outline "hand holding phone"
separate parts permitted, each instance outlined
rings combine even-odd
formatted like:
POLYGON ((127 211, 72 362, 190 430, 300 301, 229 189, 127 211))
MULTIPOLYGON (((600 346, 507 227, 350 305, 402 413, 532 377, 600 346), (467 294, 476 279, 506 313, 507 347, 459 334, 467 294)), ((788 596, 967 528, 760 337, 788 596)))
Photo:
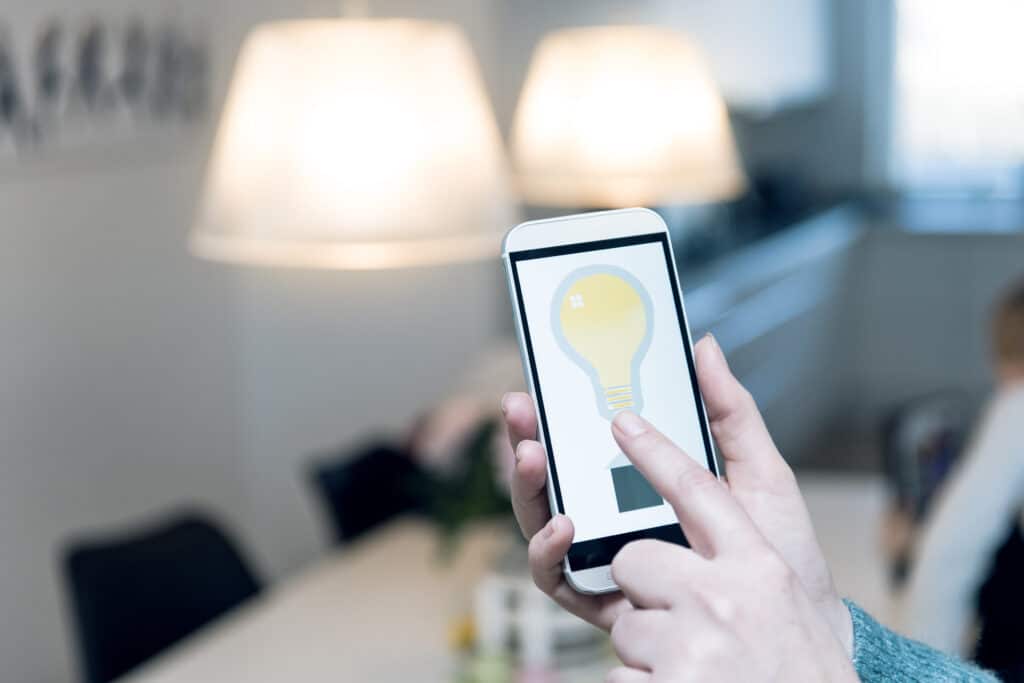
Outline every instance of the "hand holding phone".
POLYGON ((634 610, 619 615, 612 629, 612 645, 624 665, 610 674, 609 681, 698 680, 748 680, 859 681, 850 657, 810 598, 795 573, 763 535, 724 484, 679 451, 676 446, 641 417, 625 411, 614 418, 613 433, 622 450, 673 507, 693 549, 651 540, 631 543, 613 559, 613 575, 634 610))
POLYGON ((647 537, 682 544, 686 542, 672 509, 615 444, 608 429, 609 422, 624 409, 640 413, 672 437, 693 458, 715 476, 718 472, 694 367, 688 329, 666 225, 656 213, 643 209, 627 209, 520 224, 506 235, 504 256, 527 380, 537 411, 540 440, 548 453, 547 478, 551 511, 568 515, 574 524, 574 541, 565 559, 566 581, 581 593, 602 593, 616 590, 610 571, 611 559, 627 542, 647 537))
MULTIPOLYGON (((836 591, 792 472, 775 448, 751 397, 731 373, 726 361, 713 337, 708 336, 693 346, 699 380, 707 404, 710 423, 721 445, 719 450, 729 479, 729 493, 799 578, 801 584, 838 639, 852 656, 852 626, 849 613, 836 591)), ((562 515, 551 518, 545 494, 545 453, 539 442, 530 437, 536 434, 536 416, 530 396, 514 392, 504 397, 502 405, 516 459, 512 482, 513 507, 523 533, 529 540, 529 562, 534 582, 564 608, 600 628, 609 630, 618 618, 634 608, 621 592, 586 596, 569 587, 562 570, 565 556, 574 538, 572 522, 562 515)))
MULTIPOLYGON (((731 494, 798 576, 807 593, 849 652, 852 648, 852 629, 849 613, 837 594, 791 470, 778 452, 751 397, 731 373, 723 353, 710 335, 693 346, 695 373, 706 407, 710 428, 715 437, 728 479, 731 494)), ((609 629, 617 616, 632 608, 621 594, 585 595, 576 591, 567 583, 564 566, 576 532, 572 520, 559 515, 548 526, 551 515, 548 486, 548 453, 537 439, 539 433, 538 412, 530 396, 523 394, 509 394, 502 403, 517 460, 512 481, 512 496, 518 522, 530 542, 530 565, 536 584, 566 609, 602 628, 609 629)), ((602 427, 610 442, 612 429, 606 422, 602 427)))

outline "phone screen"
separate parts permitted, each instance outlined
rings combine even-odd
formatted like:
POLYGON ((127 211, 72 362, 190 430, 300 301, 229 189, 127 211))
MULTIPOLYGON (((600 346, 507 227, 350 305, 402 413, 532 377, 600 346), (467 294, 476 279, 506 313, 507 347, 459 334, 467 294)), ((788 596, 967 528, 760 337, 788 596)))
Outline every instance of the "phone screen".
POLYGON ((576 535, 568 557, 572 571, 609 564, 617 551, 631 540, 648 537, 686 543, 673 510, 627 460, 611 436, 610 420, 624 408, 640 414, 701 464, 715 473, 715 463, 701 403, 680 295, 673 272, 667 233, 659 233, 513 252, 509 256, 525 347, 530 362, 540 421, 548 452, 550 471, 557 507, 573 521, 576 535))

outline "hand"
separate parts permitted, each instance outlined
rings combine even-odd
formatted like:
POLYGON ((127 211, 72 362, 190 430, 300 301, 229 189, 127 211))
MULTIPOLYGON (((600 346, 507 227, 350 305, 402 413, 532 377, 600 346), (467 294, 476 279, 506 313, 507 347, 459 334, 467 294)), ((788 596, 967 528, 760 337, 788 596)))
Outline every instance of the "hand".
POLYGON ((609 682, 739 680, 858 681, 848 656, 815 605, 809 599, 799 578, 762 534, 727 487, 639 416, 625 411, 616 416, 612 430, 616 440, 630 460, 672 506, 692 548, 651 540, 634 542, 621 549, 612 563, 612 575, 635 610, 619 615, 612 629, 612 643, 624 666, 610 672, 609 682))
MULTIPOLYGON (((752 398, 731 373, 717 342, 709 334, 694 347, 696 369, 712 432, 723 460, 730 492, 763 535, 797 575, 808 597, 852 656, 852 622, 848 611, 838 596, 792 472, 775 447, 752 398)), ((569 611, 602 628, 609 630, 616 617, 631 607, 621 594, 588 596, 577 593, 564 580, 561 563, 572 542, 573 530, 570 520, 562 515, 551 520, 546 493, 546 455, 542 446, 535 440, 537 431, 536 414, 529 395, 518 393, 506 395, 502 406, 517 459, 511 484, 513 506, 523 534, 530 540, 530 566, 536 584, 569 611)))

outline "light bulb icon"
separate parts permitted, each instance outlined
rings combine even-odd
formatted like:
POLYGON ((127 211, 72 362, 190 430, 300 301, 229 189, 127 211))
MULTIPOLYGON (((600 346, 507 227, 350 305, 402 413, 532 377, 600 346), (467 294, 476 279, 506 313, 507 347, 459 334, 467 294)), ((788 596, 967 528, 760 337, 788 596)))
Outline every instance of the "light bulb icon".
POLYGON ((569 274, 556 291, 552 304, 552 327, 561 349, 591 378, 599 413, 610 420, 619 411, 627 408, 639 413, 643 407, 643 398, 638 371, 650 345, 653 328, 653 312, 650 297, 640 281, 624 269, 608 265, 594 265, 579 269, 569 274))

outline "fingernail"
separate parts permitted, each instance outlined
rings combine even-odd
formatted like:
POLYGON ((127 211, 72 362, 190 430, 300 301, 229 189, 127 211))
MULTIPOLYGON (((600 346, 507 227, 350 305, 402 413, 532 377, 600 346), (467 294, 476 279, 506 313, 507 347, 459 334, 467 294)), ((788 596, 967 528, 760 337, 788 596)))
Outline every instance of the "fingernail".
POLYGON ((521 460, 521 455, 520 450, 524 442, 520 442, 514 450, 514 455, 515 463, 518 464, 521 460))
POLYGON ((628 436, 634 437, 644 433, 647 429, 647 423, 641 417, 630 411, 621 411, 614 419, 613 424, 621 431, 628 436))
POLYGON ((510 393, 506 393, 502 396, 500 405, 503 415, 507 415, 507 408, 506 403, 509 397, 510 393))
POLYGON ((724 352, 717 340, 717 338, 709 331, 706 335, 713 347, 719 356, 724 360, 724 352))

